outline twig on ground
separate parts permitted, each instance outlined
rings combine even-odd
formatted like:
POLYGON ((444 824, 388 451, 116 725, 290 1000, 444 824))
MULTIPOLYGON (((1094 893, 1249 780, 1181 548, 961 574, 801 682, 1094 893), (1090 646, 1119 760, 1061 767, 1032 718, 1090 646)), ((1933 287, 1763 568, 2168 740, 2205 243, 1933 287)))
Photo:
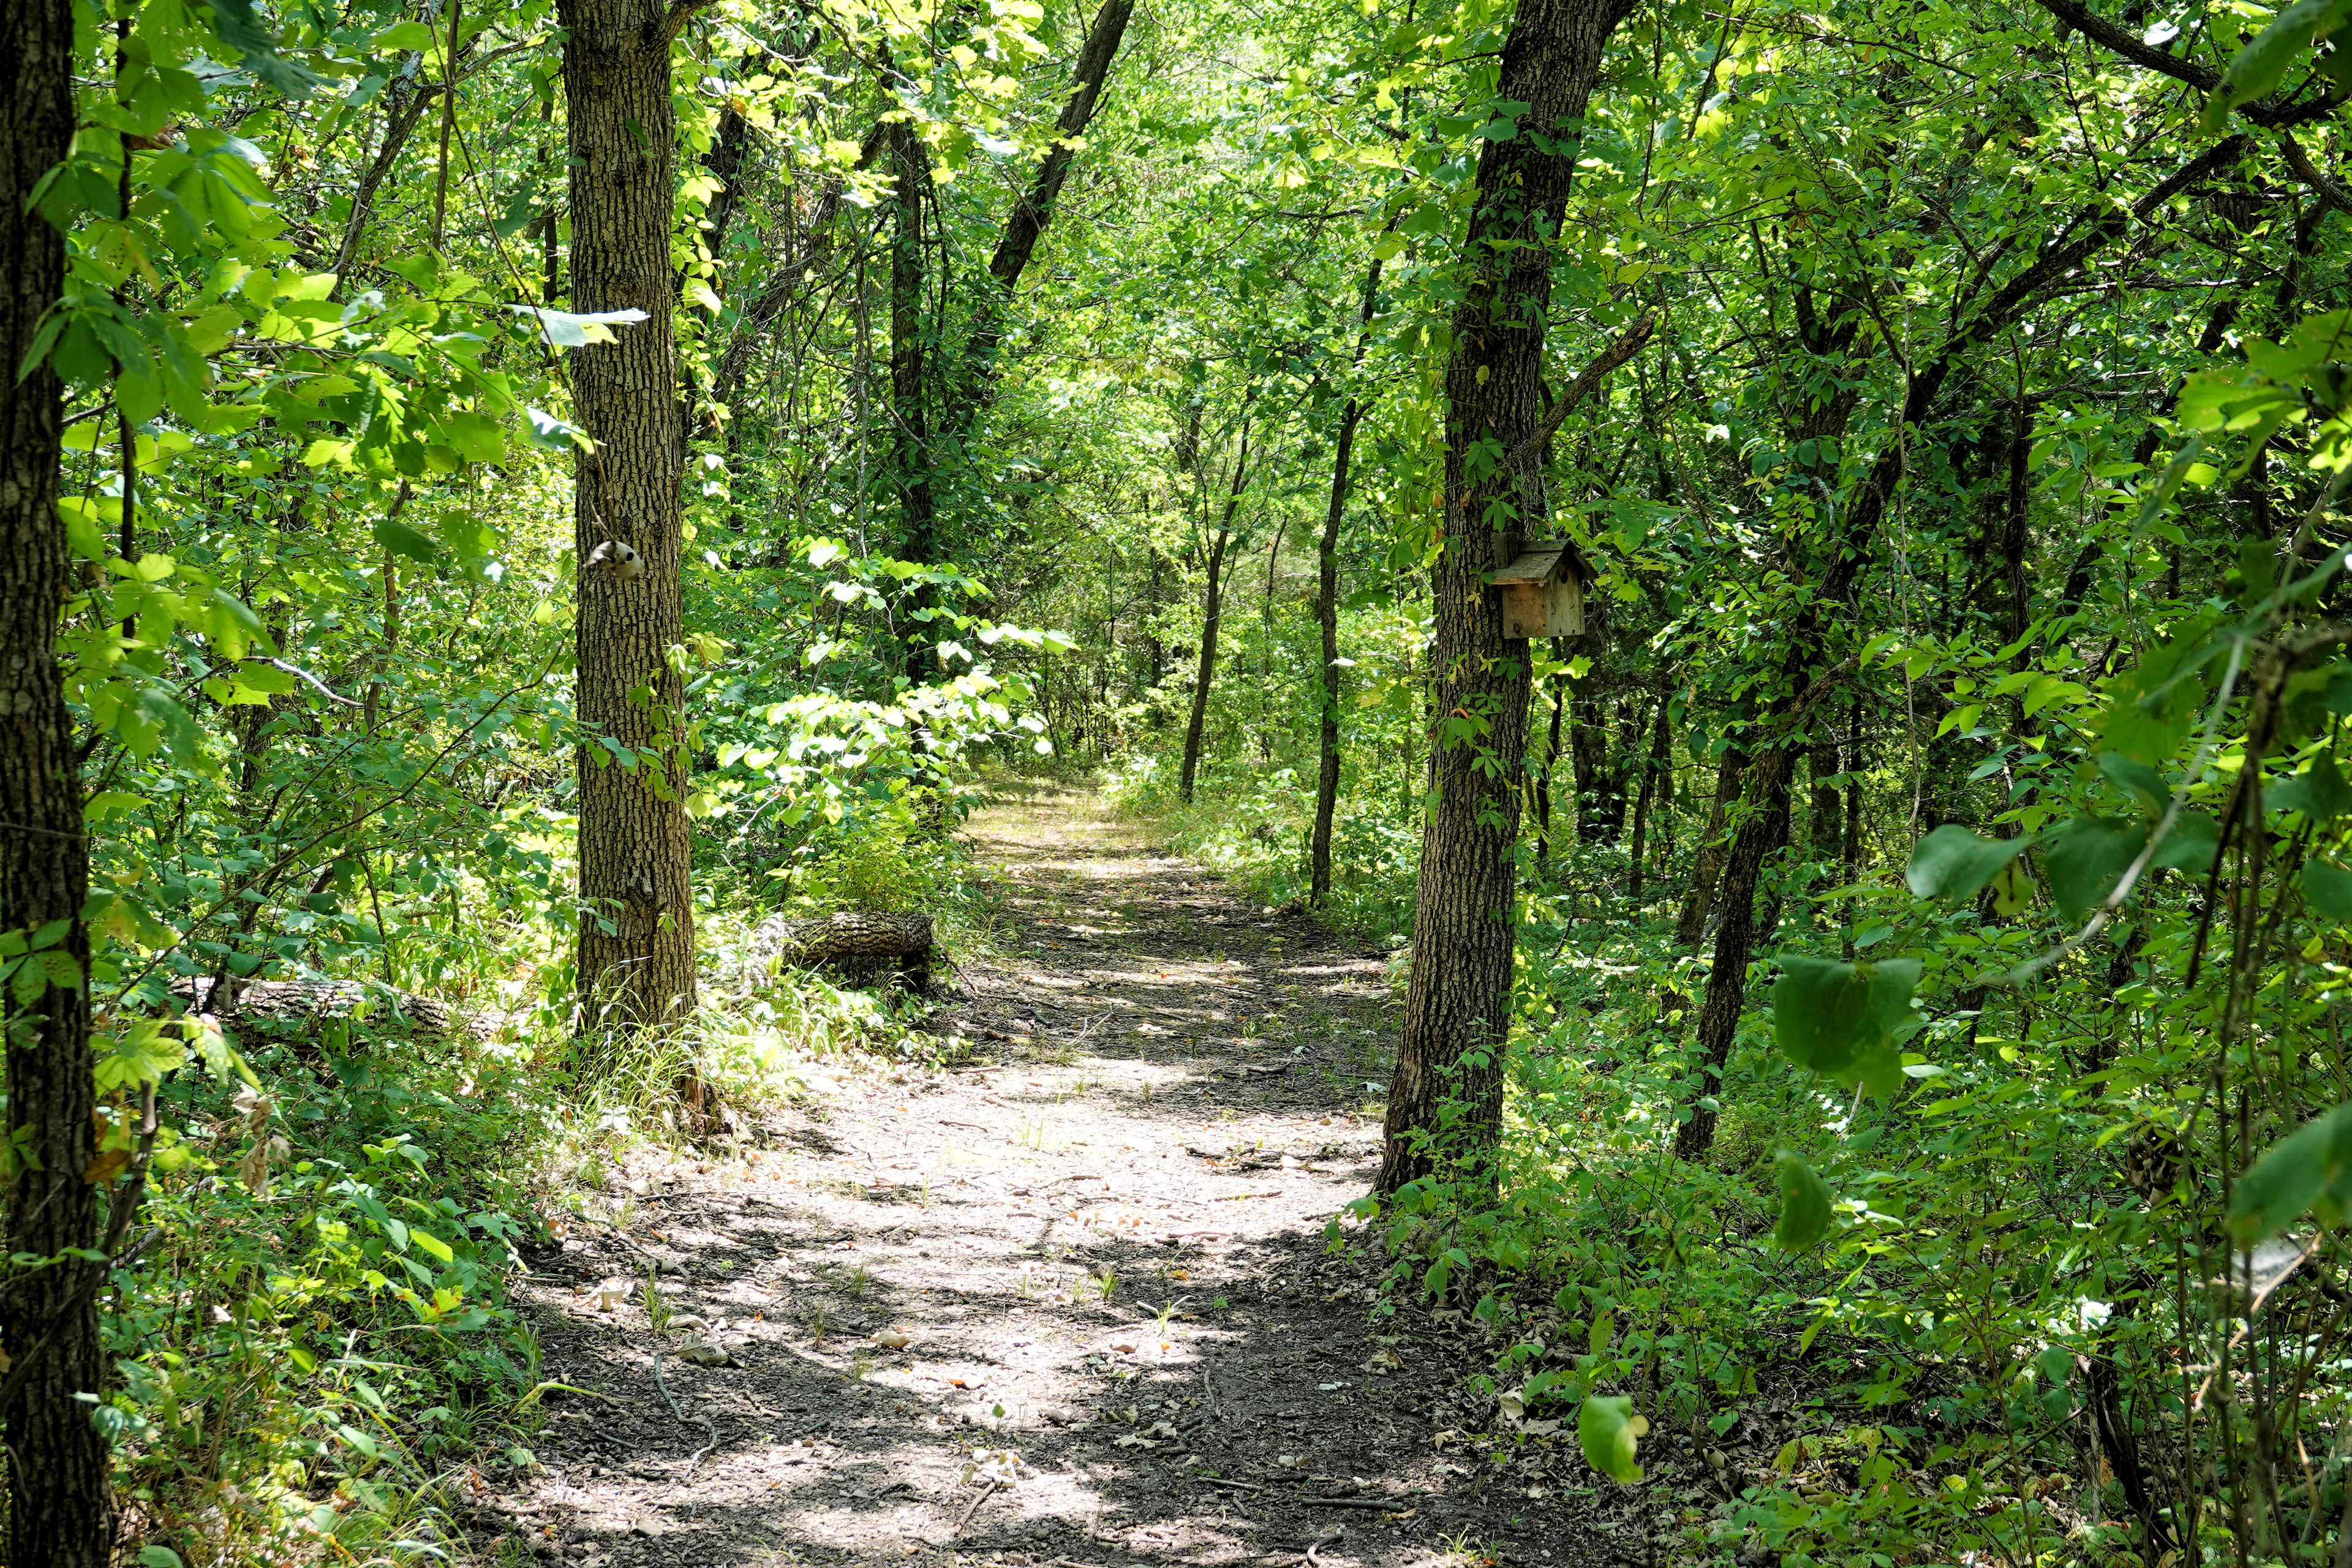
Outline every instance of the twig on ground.
POLYGON ((1411 1511, 1411 1504, 1385 1499, 1356 1497, 1307 1497, 1297 1500, 1302 1503, 1311 1506, 1360 1509, 1400 1513, 1411 1511))
POLYGON ((1311 1568, 1323 1568, 1322 1561, 1318 1554, 1318 1549, 1327 1544, 1334 1542, 1345 1536, 1344 1526, 1334 1525, 1328 1528, 1310 1542, 1305 1549, 1302 1560, 1311 1568))
POLYGON ((690 1476, 701 1458, 717 1447, 719 1440, 715 1426, 707 1416, 687 1417, 667 1388, 660 1367, 661 1347, 657 1337, 652 1345, 652 1371, 656 1386, 674 1417, 682 1425, 700 1425, 709 1436, 709 1442, 690 1456, 681 1479, 690 1476))
POLYGON ((968 1525, 981 1506, 996 1489, 998 1483, 991 1479, 967 1506, 950 1534, 960 1534, 968 1525))

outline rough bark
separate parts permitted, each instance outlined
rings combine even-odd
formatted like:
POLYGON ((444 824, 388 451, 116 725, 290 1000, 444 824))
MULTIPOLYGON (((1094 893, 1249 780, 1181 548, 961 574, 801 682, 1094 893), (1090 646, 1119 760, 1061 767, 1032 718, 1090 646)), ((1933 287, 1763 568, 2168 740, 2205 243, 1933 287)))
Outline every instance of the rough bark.
POLYGON ((575 537, 582 571, 576 618, 576 712, 587 739, 578 750, 580 889, 585 906, 577 951, 583 1021, 666 1026, 688 1017, 696 1004, 690 822, 685 809, 681 678, 668 653, 681 642, 682 445, 669 255, 675 186, 669 16, 653 0, 562 0, 570 171, 572 307, 583 312, 643 310, 647 319, 615 330, 614 342, 571 350, 568 362, 579 420, 598 447, 575 458, 575 537))
MULTIPOLYGON (((1352 389, 1342 412, 1337 435, 1331 492, 1318 544, 1318 582, 1316 609, 1321 641, 1318 733, 1318 771, 1315 817, 1310 838, 1310 902, 1319 908, 1328 901, 1331 883, 1331 838, 1340 773, 1339 720, 1340 678, 1338 630, 1339 578, 1338 552, 1339 531, 1349 491, 1353 442, 1364 411, 1362 400, 1352 389)), ((1351 373, 1360 368, 1367 349, 1382 263, 1376 258, 1368 268, 1360 311, 1359 335, 1350 363, 1351 373)))
MULTIPOLYGON (((93 1065, 87 991, 88 940, 79 918, 89 881, 79 771, 54 642, 68 590, 70 556, 56 505, 61 433, 60 383, 45 363, 20 379, 16 374, 43 316, 59 299, 65 261, 62 235, 26 205, 34 185, 67 155, 75 123, 70 76, 75 13, 67 0, 19 0, 0 23, 0 206, 10 217, 0 228, 0 931, 51 933, 47 951, 72 958, 78 983, 48 985, 26 1005, 6 1002, 8 1123, 26 1142, 5 1197, 9 1252, 46 1258, 99 1245, 98 1188, 84 1177, 93 1156, 93 1065)), ((8 1463, 7 1562, 54 1568, 101 1568, 109 1560, 113 1529, 107 1447, 80 1396, 100 1393, 106 1376, 95 1300, 101 1269, 81 1261, 33 1269, 9 1268, 0 1304, 0 1342, 9 1357, 14 1397, 4 1411, 8 1463)))
POLYGON ((1676 1153, 1685 1159, 1696 1159, 1710 1147, 1719 1111, 1721 1076, 1745 995, 1745 971, 1758 930, 1756 895, 1764 864, 1786 837, 1792 748, 1785 745, 1765 747, 1745 774, 1748 814, 1735 831, 1725 862, 1709 982, 1698 1016, 1695 1036, 1705 1063, 1706 1081, 1677 1133, 1676 1153), (1726 966, 1737 966, 1738 981, 1726 983, 1726 966))
POLYGON ((933 920, 927 914, 849 911, 802 920, 765 921, 754 935, 752 948, 777 964, 836 966, 859 980, 902 977, 919 994, 931 992, 931 968, 937 961, 933 920))
POLYGON ((899 956, 929 951, 934 942, 934 925, 930 916, 920 913, 881 913, 851 910, 788 922, 778 929, 778 952, 789 962, 814 962, 844 957, 899 956))
POLYGON ((1069 95, 1057 120, 1055 137, 1024 194, 1013 208, 989 265, 990 288, 976 304, 956 384, 943 424, 947 435, 961 436, 992 398, 1010 299, 1050 221, 1076 156, 1075 142, 1090 123, 1133 9, 1133 0, 1105 0, 1083 44, 1069 95))
MULTIPOLYGON (((927 565, 940 564, 944 554, 938 534, 932 480, 933 459, 927 386, 927 328, 924 312, 925 265, 924 210, 929 200, 931 181, 928 151, 911 122, 893 121, 887 132, 893 176, 890 300, 891 316, 892 477, 900 512, 899 554, 907 561, 927 565)), ((936 617, 941 606, 936 584, 919 584, 908 596, 907 676, 919 686, 938 677, 936 617)))
POLYGON ((1503 637, 1498 595, 1484 577, 1512 534, 1544 525, 1540 468, 1506 460, 1497 476, 1472 470, 1473 448, 1492 441, 1509 453, 1542 447, 1540 400, 1552 247, 1573 175, 1585 110, 1611 32, 1630 8, 1620 0, 1526 0, 1516 16, 1501 58, 1496 96, 1526 105, 1516 138, 1487 142, 1479 158, 1477 201, 1465 243, 1467 289, 1454 313, 1448 368, 1444 543, 1435 574, 1436 718, 1416 907, 1414 957, 1391 1088, 1378 1191, 1387 1194, 1454 1161, 1480 1169, 1498 1139, 1515 932, 1512 906, 1529 688, 1528 644, 1503 637), (1431 1142, 1447 1099, 1465 1104, 1462 1146, 1440 1151, 1431 1142))
POLYGON ((492 1033, 493 1020, 429 997, 345 981, 197 980, 173 979, 169 990, 190 1012, 289 1025, 305 1025, 359 1017, 387 1031, 404 1031, 415 1038, 485 1040, 492 1033))

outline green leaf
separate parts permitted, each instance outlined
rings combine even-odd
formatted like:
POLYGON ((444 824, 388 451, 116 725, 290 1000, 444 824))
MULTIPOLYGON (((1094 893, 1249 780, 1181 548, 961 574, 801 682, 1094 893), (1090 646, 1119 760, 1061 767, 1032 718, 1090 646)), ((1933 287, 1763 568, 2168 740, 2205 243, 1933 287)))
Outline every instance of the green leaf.
POLYGON ((378 542, 388 551, 426 563, 434 563, 438 552, 434 543, 422 534, 394 519, 386 518, 374 522, 373 531, 378 542))
POLYGON ((2322 919, 2338 922, 2352 921, 2352 873, 2321 858, 2307 861, 2302 875, 2302 885, 2307 905, 2322 919))
POLYGON ((1635 1460, 1637 1437, 1646 1429, 1647 1421, 1633 1413, 1631 1396, 1594 1396, 1587 1398, 1580 1410, 1577 1426, 1579 1443, 1586 1458, 1597 1469, 1623 1483, 1641 1480, 1643 1472, 1635 1460))
POLYGON ((137 1560, 142 1568, 184 1568, 184 1561, 177 1552, 167 1547, 151 1544, 141 1548, 137 1560))
POLYGON ((408 1234, 408 1239, 420 1248, 444 1263, 454 1261, 454 1252, 449 1245, 422 1229, 411 1229, 408 1234))
POLYGON ((1794 1253, 1808 1250, 1820 1241, 1830 1228, 1832 1215, 1831 1196, 1824 1182, 1810 1164, 1796 1153, 1783 1150, 1775 1156, 1775 1174, 1782 1200, 1781 1213, 1774 1235, 1779 1246, 1794 1253))
POLYGON ((2337 1224, 2352 1205, 2352 1103, 2321 1115, 2265 1152, 2235 1184, 2226 1222, 2231 1233, 2241 1244, 2249 1246, 2274 1234, 2316 1205, 2324 1221, 2337 1224))
POLYGON ((2201 811, 2183 810, 2177 817, 2152 858, 2151 864, 2200 876, 2210 871, 2219 843, 2219 828, 2213 818, 2201 811))
POLYGON ((2160 774, 2147 764, 2110 750, 2098 754, 2096 763, 2102 774, 2119 788, 2137 798, 2144 810, 2153 817, 2160 814, 2169 803, 2171 791, 2160 774))
POLYGON ((450 444, 467 460, 478 462, 496 462, 504 456, 505 443, 503 431, 496 421, 484 415, 469 412, 459 412, 444 418, 443 430, 450 444))
POLYGON ((1921 974, 1918 960, 1898 959, 1855 965, 1795 954, 1782 959, 1783 972, 1772 991, 1776 1036, 1783 1054, 1799 1065, 1818 1072, 1852 1077, 1866 1071, 1874 1088, 1885 1084, 1885 1064, 1892 1061, 1889 1041, 1893 1029, 1907 1016, 1910 999, 1921 974))
POLYGON ((584 431, 562 418, 536 407, 527 406, 525 412, 527 421, 526 438, 533 445, 548 450, 568 452, 577 446, 593 451, 594 446, 584 431))
POLYGON ((2346 0, 2296 0, 2277 14, 2258 36, 2231 59, 2207 105, 2203 118, 2207 130, 2217 130, 2238 106, 2265 96, 2277 87, 2289 70, 2305 62, 2316 39, 2326 37, 2341 26, 2352 5, 2346 0))
POLYGON ((1974 897, 2025 847, 2030 840, 2022 837, 2005 840, 1990 840, 1958 824, 1946 824, 1927 835, 1915 849, 1906 879, 1914 895, 1959 900, 1974 897))
POLYGON ((2319 823, 2352 813, 2352 789, 2330 758, 2320 755, 2302 773, 2263 792, 2264 810, 2296 811, 2319 823))
POLYGON ((257 79, 285 98, 305 99, 321 79, 305 67, 281 55, 276 36, 256 13, 253 0, 212 0, 214 30, 223 44, 238 55, 247 69, 257 79))
POLYGON ((2024 861, 2021 858, 2011 861, 1994 879, 1990 885, 1994 914, 2002 918, 2014 916, 2030 904, 2034 883, 2024 861))
POLYGON ((2062 914, 2070 921, 2078 919, 2108 898, 2146 842, 2147 828, 2129 820, 2087 816, 2063 824, 2043 835, 2042 862, 2045 878, 2062 914))
POLYGON ((420 22, 412 20, 399 23, 376 35, 372 41, 373 52, 415 52, 431 47, 436 41, 432 31, 420 22))

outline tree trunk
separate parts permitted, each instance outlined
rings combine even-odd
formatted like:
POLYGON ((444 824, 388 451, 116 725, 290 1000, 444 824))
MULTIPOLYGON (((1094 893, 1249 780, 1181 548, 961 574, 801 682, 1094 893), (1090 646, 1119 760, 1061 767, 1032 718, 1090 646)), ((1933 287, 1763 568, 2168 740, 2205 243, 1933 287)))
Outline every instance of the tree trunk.
MULTIPOLYGON (((914 126, 904 121, 893 122, 887 131, 894 174, 890 290, 891 307, 892 470, 900 509, 900 554, 905 560, 927 566, 940 564, 944 554, 937 532, 932 481, 933 458, 926 393, 926 326, 923 314, 925 275, 923 211, 931 189, 929 153, 914 126)), ((919 584, 907 598, 912 620, 907 630, 907 675, 919 687, 940 677, 936 649, 940 597, 936 584, 919 584)))
POLYGON ((1835 778, 1841 770, 1839 741, 1832 735, 1816 734, 1807 756, 1811 784, 1808 806, 1809 854, 1812 859, 1833 862, 1841 858, 1843 831, 1843 805, 1835 778))
POLYGON ((1248 480, 1249 433, 1244 418, 1221 527, 1210 552, 1197 669, 1180 773, 1179 799, 1188 805, 1192 801, 1210 691, 1213 685, 1221 607, 1222 574, 1240 500, 1248 480))
POLYGON ((1658 786, 1667 765, 1670 741, 1668 722, 1670 698, 1663 694, 1658 700, 1648 751, 1633 810, 1629 879, 1629 898, 1637 908, 1643 898, 1649 822, 1658 786))
POLYGON ((1706 1079, 1677 1133, 1675 1152, 1683 1159, 1697 1159, 1710 1148, 1719 1112, 1717 1097, 1745 994, 1745 972, 1757 928, 1756 893, 1765 861, 1784 842, 1787 828, 1791 748, 1780 744, 1767 748, 1747 772, 1748 815, 1735 833, 1722 878, 1722 903, 1706 993, 1697 1021, 1696 1038, 1706 1079), (1726 979, 1736 969, 1737 982, 1726 979))
POLYGON ((949 436, 960 438, 993 395, 1007 305, 1047 225, 1076 156, 1074 142, 1090 123, 1133 9, 1133 0, 1105 0, 1082 47, 1071 91, 1057 121, 1055 136, 1022 199, 1014 205, 990 261, 989 275, 994 287, 977 302, 953 397, 943 424, 949 436))
POLYGON ((1630 7, 1621 0, 1524 0, 1504 47, 1496 96, 1525 105, 1517 137, 1486 142, 1479 158, 1477 203, 1465 243, 1467 289, 1454 316, 1449 364, 1443 549, 1435 573, 1436 721, 1432 737, 1432 808, 1425 816, 1416 901, 1414 954, 1386 1118, 1384 1156, 1375 1190, 1387 1194, 1454 1161, 1485 1172, 1501 1132, 1503 1067, 1514 956, 1515 851, 1530 688, 1527 643, 1503 637, 1498 593, 1483 578, 1513 540, 1491 535, 1487 507, 1512 490, 1522 503, 1517 531, 1546 527, 1540 479, 1527 484, 1508 465, 1474 489, 1467 469, 1473 446, 1496 441, 1507 454, 1537 437, 1553 245, 1573 175, 1584 114, 1610 34, 1630 7), (1448 1099, 1466 1103, 1464 1146, 1441 1152, 1431 1145, 1448 1099))
MULTIPOLYGON (((1777 658, 1780 691, 1769 707, 1770 738, 1750 765, 1758 812, 1743 826, 1727 868, 1721 896, 1726 906, 1699 1026, 1699 1042, 1710 1076, 1706 1093, 1718 1090, 1744 998, 1755 893, 1777 812, 1784 810, 1802 710, 1833 650, 1829 608, 1845 604, 1876 547, 1880 525, 1906 471, 1909 442, 1889 440, 1836 510, 1836 534, 1816 549, 1811 592, 1784 626, 1777 658)), ((1944 385, 1969 352, 1994 339, 2131 226, 2165 209, 2173 197, 2239 159, 2248 142, 2232 135, 2182 164, 2126 209, 2109 197, 2078 216, 2064 241, 2046 247, 1909 373, 1894 429, 1923 427, 1941 396, 1944 385)), ((1696 1106, 1675 1140, 1677 1156, 1696 1160, 1711 1146, 1717 1112, 1696 1106)))
MULTIPOLYGON (((2028 552, 2031 490, 2030 464, 2032 427, 2025 398, 2021 395, 2011 405, 2012 423, 2007 454, 2007 481, 2000 543, 2004 643, 2021 643, 2031 618, 2031 592, 2025 560, 2028 552)), ((2012 669, 2022 670, 2030 660, 2029 651, 2021 647, 2012 658, 2012 669)))
MULTIPOLYGON (((50 983, 24 1003, 7 998, 7 1124, 25 1139, 5 1198, 8 1250, 45 1259, 99 1246, 97 1186, 84 1177, 95 1152, 87 936, 79 918, 89 882, 79 776, 56 647, 59 613, 69 593, 70 557, 57 506, 61 431, 60 384, 47 362, 17 376, 39 323, 61 295, 65 251, 62 235, 26 205, 34 185, 66 158, 76 123, 70 77, 75 16, 68 0, 18 0, 0 25, 0 198, 10 219, 1 226, 0 350, 8 370, 0 386, 0 931, 49 933, 50 983)), ((114 1535, 107 1447, 84 1400, 101 1392, 106 1373, 95 1301, 101 1268, 70 1260, 41 1269, 8 1269, 0 1327, 15 1393, 5 1416, 8 1465, 7 1562, 47 1568, 105 1568, 114 1535)))
MULTIPOLYGON (((1352 445, 1364 411, 1361 396, 1352 386, 1338 430, 1331 493, 1319 544, 1317 610, 1322 652, 1317 805, 1310 843, 1310 902, 1319 908, 1328 901, 1331 880, 1331 837, 1340 772, 1339 725, 1340 672, 1338 661, 1339 536, 1349 490, 1352 445)), ((1351 373, 1360 369, 1368 346, 1382 263, 1376 258, 1369 266, 1360 305, 1359 335, 1350 364, 1351 373)))
MULTIPOLYGON (((754 355, 810 272, 831 258, 835 245, 835 231, 843 195, 838 178, 829 183, 802 231, 806 237, 792 259, 768 279, 740 309, 734 330, 721 355, 713 380, 713 401, 730 405, 738 396, 752 365, 754 355)), ((854 168, 861 172, 869 167, 885 148, 888 125, 877 125, 866 137, 854 168)), ((730 442, 736 440, 740 423, 730 422, 730 442)))
POLYGON ((1195 679, 1180 773, 1179 799, 1188 805, 1192 801, 1204 731, 1208 700, 1213 678, 1221 605, 1221 573, 1231 532, 1221 529, 1209 553, 1202 631, 1195 679))
POLYGON ((1537 781, 1536 802, 1538 827, 1533 854, 1538 865, 1549 863, 1554 831, 1555 791, 1558 769, 1562 749, 1562 730, 1566 703, 1567 682, 1555 679, 1547 747, 1537 781))
POLYGON ((1717 784, 1706 821, 1697 844, 1690 879, 1677 923, 1676 942, 1680 948, 1696 951, 1704 934, 1727 847, 1722 828, 1730 803, 1738 796, 1744 760, 1737 748, 1727 747, 1720 757, 1717 784))
POLYGON ((1604 691, 1585 689, 1573 693, 1570 750, 1576 782, 1577 837, 1583 843, 1615 843, 1621 839, 1625 821, 1624 758, 1612 750, 1609 721, 1610 701, 1604 691))
POLYGON ((668 17, 655 0, 562 0, 570 174, 572 307, 582 313, 639 309, 647 319, 614 329, 614 341, 571 350, 568 359, 579 419, 598 447, 575 458, 575 536, 582 569, 576 624, 578 721, 589 739, 578 749, 581 923, 577 970, 585 1021, 660 1025, 684 1020, 696 1005, 690 823, 686 812, 681 677, 667 655, 681 641, 682 453, 670 260, 675 169, 668 17))

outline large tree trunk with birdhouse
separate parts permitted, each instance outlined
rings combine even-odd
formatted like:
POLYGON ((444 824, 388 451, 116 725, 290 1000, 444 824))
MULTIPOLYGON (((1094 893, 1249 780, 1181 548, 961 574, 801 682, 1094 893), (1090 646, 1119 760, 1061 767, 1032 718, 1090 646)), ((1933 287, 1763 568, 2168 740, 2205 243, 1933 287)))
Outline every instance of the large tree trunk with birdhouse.
MULTIPOLYGON (((1646 341, 1646 321, 1623 336, 1558 400, 1549 417, 1540 416, 1552 250, 1574 172, 1585 110, 1611 33, 1631 8, 1623 0, 1525 0, 1504 47, 1496 96, 1526 105, 1517 137, 1486 142, 1479 161, 1477 200, 1465 245, 1467 291, 1454 312, 1445 387, 1448 399, 1442 550, 1435 573, 1435 706, 1431 778, 1416 900, 1413 961, 1390 1096, 1378 1189, 1387 1194, 1451 1161, 1486 1171, 1501 1130, 1504 1054, 1514 952, 1515 859, 1530 682, 1528 642, 1507 628, 1492 574, 1518 561, 1525 541, 1549 531, 1543 495, 1542 449, 1559 421, 1606 373, 1646 341), (1462 1147, 1441 1151, 1431 1145, 1448 1098, 1466 1104, 1462 1147), (1488 475, 1473 476, 1473 453, 1498 446, 1506 457, 1488 475)), ((1547 601, 1555 558, 1537 579, 1547 601)))

